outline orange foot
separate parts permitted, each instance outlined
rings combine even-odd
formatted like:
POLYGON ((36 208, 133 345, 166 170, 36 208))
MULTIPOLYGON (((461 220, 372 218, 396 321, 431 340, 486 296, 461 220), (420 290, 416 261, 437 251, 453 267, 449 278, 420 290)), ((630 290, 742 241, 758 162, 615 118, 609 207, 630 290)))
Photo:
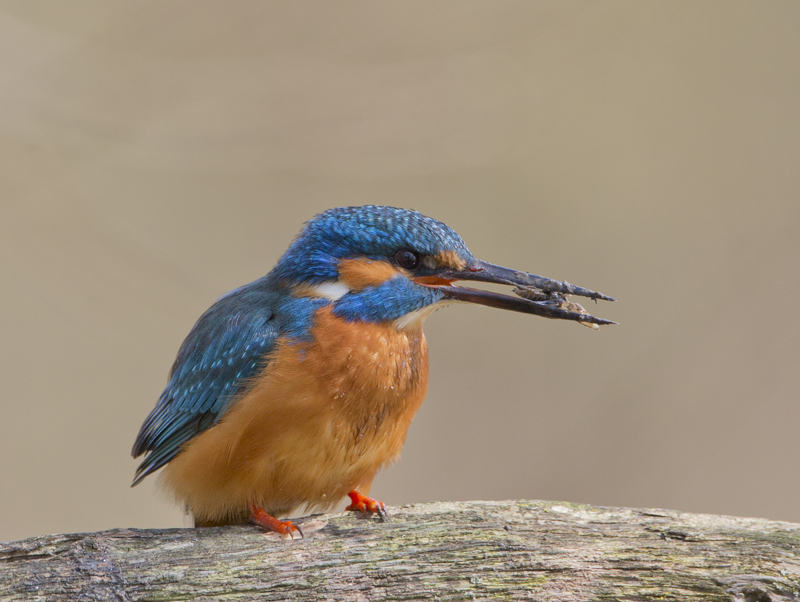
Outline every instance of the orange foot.
POLYGON ((363 495, 354 490, 348 493, 348 495, 352 502, 346 509, 348 511, 355 511, 365 513, 373 513, 378 515, 382 521, 387 519, 387 511, 384 503, 363 495))
POLYGON ((281 521, 272 516, 262 509, 252 504, 250 506, 250 521, 267 531, 277 532, 283 536, 288 536, 293 540, 295 531, 300 534, 300 538, 304 538, 303 531, 291 521, 281 521))

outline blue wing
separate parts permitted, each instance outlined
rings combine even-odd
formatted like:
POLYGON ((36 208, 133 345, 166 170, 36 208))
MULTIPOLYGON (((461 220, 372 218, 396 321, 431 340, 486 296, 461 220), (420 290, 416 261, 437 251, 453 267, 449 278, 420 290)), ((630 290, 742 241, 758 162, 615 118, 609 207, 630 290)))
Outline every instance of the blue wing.
POLYGON ((233 291, 220 298, 198 321, 182 345, 171 371, 170 379, 156 406, 144 422, 132 449, 133 458, 147 454, 135 474, 133 485, 137 484, 145 477, 167 463, 179 453, 183 444, 212 426, 222 417, 230 401, 249 387, 252 380, 265 367, 280 330, 276 318, 278 300, 275 293, 265 290, 257 281, 233 291))

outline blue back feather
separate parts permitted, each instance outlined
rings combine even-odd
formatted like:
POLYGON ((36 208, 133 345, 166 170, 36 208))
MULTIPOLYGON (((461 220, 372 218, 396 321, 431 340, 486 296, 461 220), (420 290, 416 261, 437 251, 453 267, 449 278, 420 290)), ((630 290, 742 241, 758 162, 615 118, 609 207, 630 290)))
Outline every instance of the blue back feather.
POLYGON ((314 311, 329 302, 321 299, 293 298, 287 292, 274 287, 268 276, 225 295, 203 314, 183 343, 173 366, 168 384, 155 407, 143 424, 132 451, 134 457, 148 453, 136 472, 134 485, 175 457, 184 443, 212 426, 222 417, 230 401, 248 389, 252 381, 265 368, 279 335, 301 340, 307 334, 314 311))

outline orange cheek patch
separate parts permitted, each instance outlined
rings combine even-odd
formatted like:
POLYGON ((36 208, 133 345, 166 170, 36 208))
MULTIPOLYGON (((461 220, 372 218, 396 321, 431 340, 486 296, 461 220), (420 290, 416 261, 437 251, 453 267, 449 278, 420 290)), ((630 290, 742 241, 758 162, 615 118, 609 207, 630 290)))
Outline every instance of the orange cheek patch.
POLYGON ((376 286, 402 273, 388 262, 363 259, 344 259, 338 263, 339 280, 343 282, 353 290, 358 291, 371 286, 376 286))
POLYGON ((456 270, 463 270, 466 266, 466 262, 454 251, 440 251, 436 257, 439 264, 456 270))

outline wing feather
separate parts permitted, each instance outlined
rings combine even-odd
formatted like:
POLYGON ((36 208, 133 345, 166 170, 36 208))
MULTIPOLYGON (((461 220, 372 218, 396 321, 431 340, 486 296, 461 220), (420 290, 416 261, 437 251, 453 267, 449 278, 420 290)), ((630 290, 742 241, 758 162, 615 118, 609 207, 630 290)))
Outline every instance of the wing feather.
POLYGON ((175 457, 186 442, 211 427, 223 416, 231 401, 249 388, 250 384, 266 365, 279 333, 275 317, 275 297, 252 284, 230 292, 218 300, 198 321, 182 345, 171 371, 170 379, 157 404, 143 424, 132 449, 133 458, 146 454, 135 475, 133 485, 163 466, 175 457))

